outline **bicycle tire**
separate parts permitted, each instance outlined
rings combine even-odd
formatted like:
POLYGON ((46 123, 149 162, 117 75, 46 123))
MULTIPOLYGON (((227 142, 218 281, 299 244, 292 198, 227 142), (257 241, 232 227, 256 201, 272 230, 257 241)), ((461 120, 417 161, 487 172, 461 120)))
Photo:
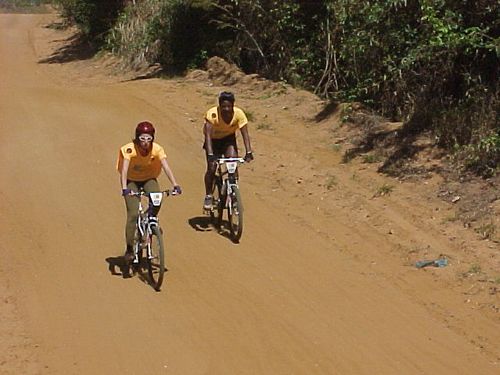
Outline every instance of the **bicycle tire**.
POLYGON ((147 257, 148 272, 149 276, 150 284, 156 291, 160 291, 163 280, 165 270, 164 247, 163 237, 161 231, 159 227, 156 226, 150 229, 152 230, 150 241, 151 251, 152 258, 147 257))
POLYGON ((231 196, 231 206, 228 210, 229 227, 230 231, 231 238, 233 242, 238 243, 242 235, 243 229, 243 207, 241 199, 241 195, 238 187, 233 185, 231 196))
POLYGON ((222 195, 222 182, 220 177, 216 177, 212 194, 213 196, 213 200, 215 207, 210 213, 212 223, 217 229, 221 228, 223 216, 224 204, 225 199, 222 195))
POLYGON ((128 263, 129 269, 129 273, 131 270, 131 276, 134 276, 139 272, 142 254, 141 243, 141 237, 139 231, 138 226, 136 225, 134 233, 134 238, 132 247, 132 251, 134 256, 132 260, 128 263), (134 263, 133 261, 136 255, 137 255, 139 261, 138 263, 134 263))

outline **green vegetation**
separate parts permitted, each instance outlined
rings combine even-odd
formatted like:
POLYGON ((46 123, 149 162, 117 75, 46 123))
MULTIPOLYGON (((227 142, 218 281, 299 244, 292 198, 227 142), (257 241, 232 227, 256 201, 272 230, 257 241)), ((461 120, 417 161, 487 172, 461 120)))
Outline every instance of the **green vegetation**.
POLYGON ((54 0, 55 3, 60 6, 62 15, 69 23, 77 25, 81 31, 83 37, 93 42, 97 45, 102 45, 106 34, 114 24, 122 8, 124 0, 109 0, 105 1, 97 0, 54 0))
POLYGON ((247 109, 245 112, 247 119, 252 122, 256 120, 254 115, 251 111, 247 109))
POLYGON ((256 127, 259 130, 271 130, 272 128, 270 124, 266 122, 260 122, 262 123, 258 123, 256 127))
POLYGON ((477 264, 472 264, 468 271, 467 270, 467 274, 478 274, 482 272, 481 266, 477 264))
POLYGON ((450 215, 442 219, 441 223, 443 224, 449 222, 455 222, 460 220, 460 217, 456 214, 452 214, 454 215, 450 215))
POLYGON ((326 184, 325 182, 325 187, 329 190, 334 189, 332 188, 338 185, 338 181, 336 176, 331 175, 327 175, 326 184))
POLYGON ((331 149, 335 152, 340 152, 342 149, 342 145, 338 143, 336 143, 331 145, 331 149))
POLYGON ((341 110, 340 119, 342 124, 349 122, 353 113, 353 110, 352 105, 348 104, 344 106, 343 106, 341 110))
POLYGON ((390 195, 390 193, 394 190, 394 186, 387 184, 384 183, 384 184, 377 189, 374 195, 375 196, 383 196, 390 195))
POLYGON ((377 154, 365 154, 367 155, 363 155, 362 161, 364 162, 362 163, 377 163, 381 161, 382 160, 382 156, 377 154))
MULTIPOLYGON (((500 157, 500 128, 498 116, 500 86, 498 74, 500 47, 498 15, 500 11, 500 3, 496 0, 382 0, 378 1, 348 0, 314 1, 292 0, 57 0, 67 20, 79 26, 84 36, 119 55, 132 67, 160 63, 166 71, 179 72, 203 65, 208 58, 216 55, 236 64, 247 73, 257 73, 266 78, 283 81, 309 90, 326 99, 337 102, 362 102, 392 119, 404 121, 402 136, 412 137, 421 132, 431 133, 439 145, 453 153, 463 168, 488 176, 497 174, 500 157)), ((341 118, 349 122, 350 114, 347 110, 341 118)))
POLYGON ((491 223, 485 223, 479 226, 476 230, 476 232, 480 235, 482 239, 492 239, 496 231, 496 227, 494 223, 490 222, 491 223))
POLYGON ((182 71, 188 68, 194 68, 202 65, 210 55, 207 48, 214 44, 211 38, 217 38, 217 27, 210 23, 210 1, 158 0, 142 0, 128 3, 123 9, 115 23, 108 33, 106 40, 106 47, 115 53, 125 58, 133 67, 146 64, 160 63, 167 70, 174 72, 182 71))

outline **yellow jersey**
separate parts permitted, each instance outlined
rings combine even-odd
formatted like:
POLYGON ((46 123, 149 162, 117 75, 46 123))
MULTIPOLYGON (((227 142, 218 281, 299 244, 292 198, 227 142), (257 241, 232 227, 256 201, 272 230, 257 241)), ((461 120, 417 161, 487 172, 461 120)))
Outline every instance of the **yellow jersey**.
POLYGON ((142 156, 132 141, 120 148, 116 168, 120 174, 123 164, 123 160, 126 159, 130 161, 127 177, 128 180, 140 182, 159 177, 161 171, 161 160, 167 157, 163 148, 163 147, 153 142, 152 149, 146 156, 142 156))
POLYGON ((249 123, 245 114, 241 109, 237 107, 233 107, 234 114, 232 119, 229 124, 223 120, 219 110, 218 106, 208 109, 205 115, 205 120, 213 125, 213 129, 212 136, 213 139, 220 139, 235 133, 239 129, 240 129, 249 123))

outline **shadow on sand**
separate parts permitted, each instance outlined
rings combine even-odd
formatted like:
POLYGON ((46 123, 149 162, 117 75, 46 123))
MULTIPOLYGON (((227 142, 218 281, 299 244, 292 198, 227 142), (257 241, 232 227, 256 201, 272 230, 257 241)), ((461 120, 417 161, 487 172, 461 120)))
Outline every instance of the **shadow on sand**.
POLYGON ((195 230, 202 232, 208 232, 215 231, 220 235, 230 240, 234 243, 238 243, 239 242, 232 240, 229 228, 229 224, 227 221, 223 220, 221 224, 220 228, 216 228, 212 222, 210 216, 196 216, 198 217, 193 217, 188 220, 189 225, 195 230))
MULTIPOLYGON (((125 279, 131 278, 137 276, 142 283, 152 286, 151 285, 148 274, 146 261, 142 257, 140 264, 135 266, 132 266, 128 264, 123 256, 118 256, 114 257, 109 257, 104 260, 108 263, 108 269, 112 276, 120 276, 125 279)), ((165 266, 165 272, 168 272, 168 270, 165 266)))
POLYGON ((132 276, 130 271, 130 267, 125 260, 124 256, 119 256, 115 257, 109 257, 105 259, 108 264, 108 269, 113 276, 121 276, 124 278, 129 278, 132 276))
POLYGON ((51 43, 63 43, 63 45, 55 50, 51 55, 38 61, 38 63, 45 64, 64 63, 81 60, 86 60, 92 58, 97 53, 98 49, 92 45, 84 38, 80 34, 75 34, 65 39, 55 40, 51 43))

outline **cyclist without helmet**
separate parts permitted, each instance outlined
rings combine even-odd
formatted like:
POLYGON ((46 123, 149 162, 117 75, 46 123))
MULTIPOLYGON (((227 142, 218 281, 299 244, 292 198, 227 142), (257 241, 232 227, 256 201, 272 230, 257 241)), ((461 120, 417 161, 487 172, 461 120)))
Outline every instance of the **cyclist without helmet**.
POLYGON ((207 167, 204 178, 206 193, 204 201, 204 210, 211 210, 213 203, 213 198, 211 194, 214 176, 217 168, 216 162, 217 158, 222 156, 229 157, 237 157, 238 153, 236 137, 236 132, 240 129, 246 151, 244 159, 247 163, 254 159, 251 147, 247 124, 248 120, 242 109, 234 106, 235 98, 233 93, 229 92, 221 92, 218 97, 218 105, 209 109, 205 114, 203 131, 204 131, 204 148, 206 153, 207 167))
MULTIPOLYGON (((181 194, 181 187, 177 184, 176 180, 168 163, 164 149, 158 144, 154 142, 155 130, 153 124, 147 121, 143 121, 138 124, 135 131, 135 137, 133 141, 122 146, 120 149, 117 162, 117 169, 120 174, 120 182, 127 210, 127 218, 125 231, 126 239, 126 248, 125 259, 130 262, 133 258, 133 244, 135 227, 138 213, 138 201, 137 197, 131 195, 132 192, 138 192, 141 188, 146 192, 156 192, 160 191, 159 185, 157 179, 160 174, 162 169, 174 187, 174 192, 181 194)), ((160 207, 154 207, 152 213, 154 221, 158 214, 160 207)))

